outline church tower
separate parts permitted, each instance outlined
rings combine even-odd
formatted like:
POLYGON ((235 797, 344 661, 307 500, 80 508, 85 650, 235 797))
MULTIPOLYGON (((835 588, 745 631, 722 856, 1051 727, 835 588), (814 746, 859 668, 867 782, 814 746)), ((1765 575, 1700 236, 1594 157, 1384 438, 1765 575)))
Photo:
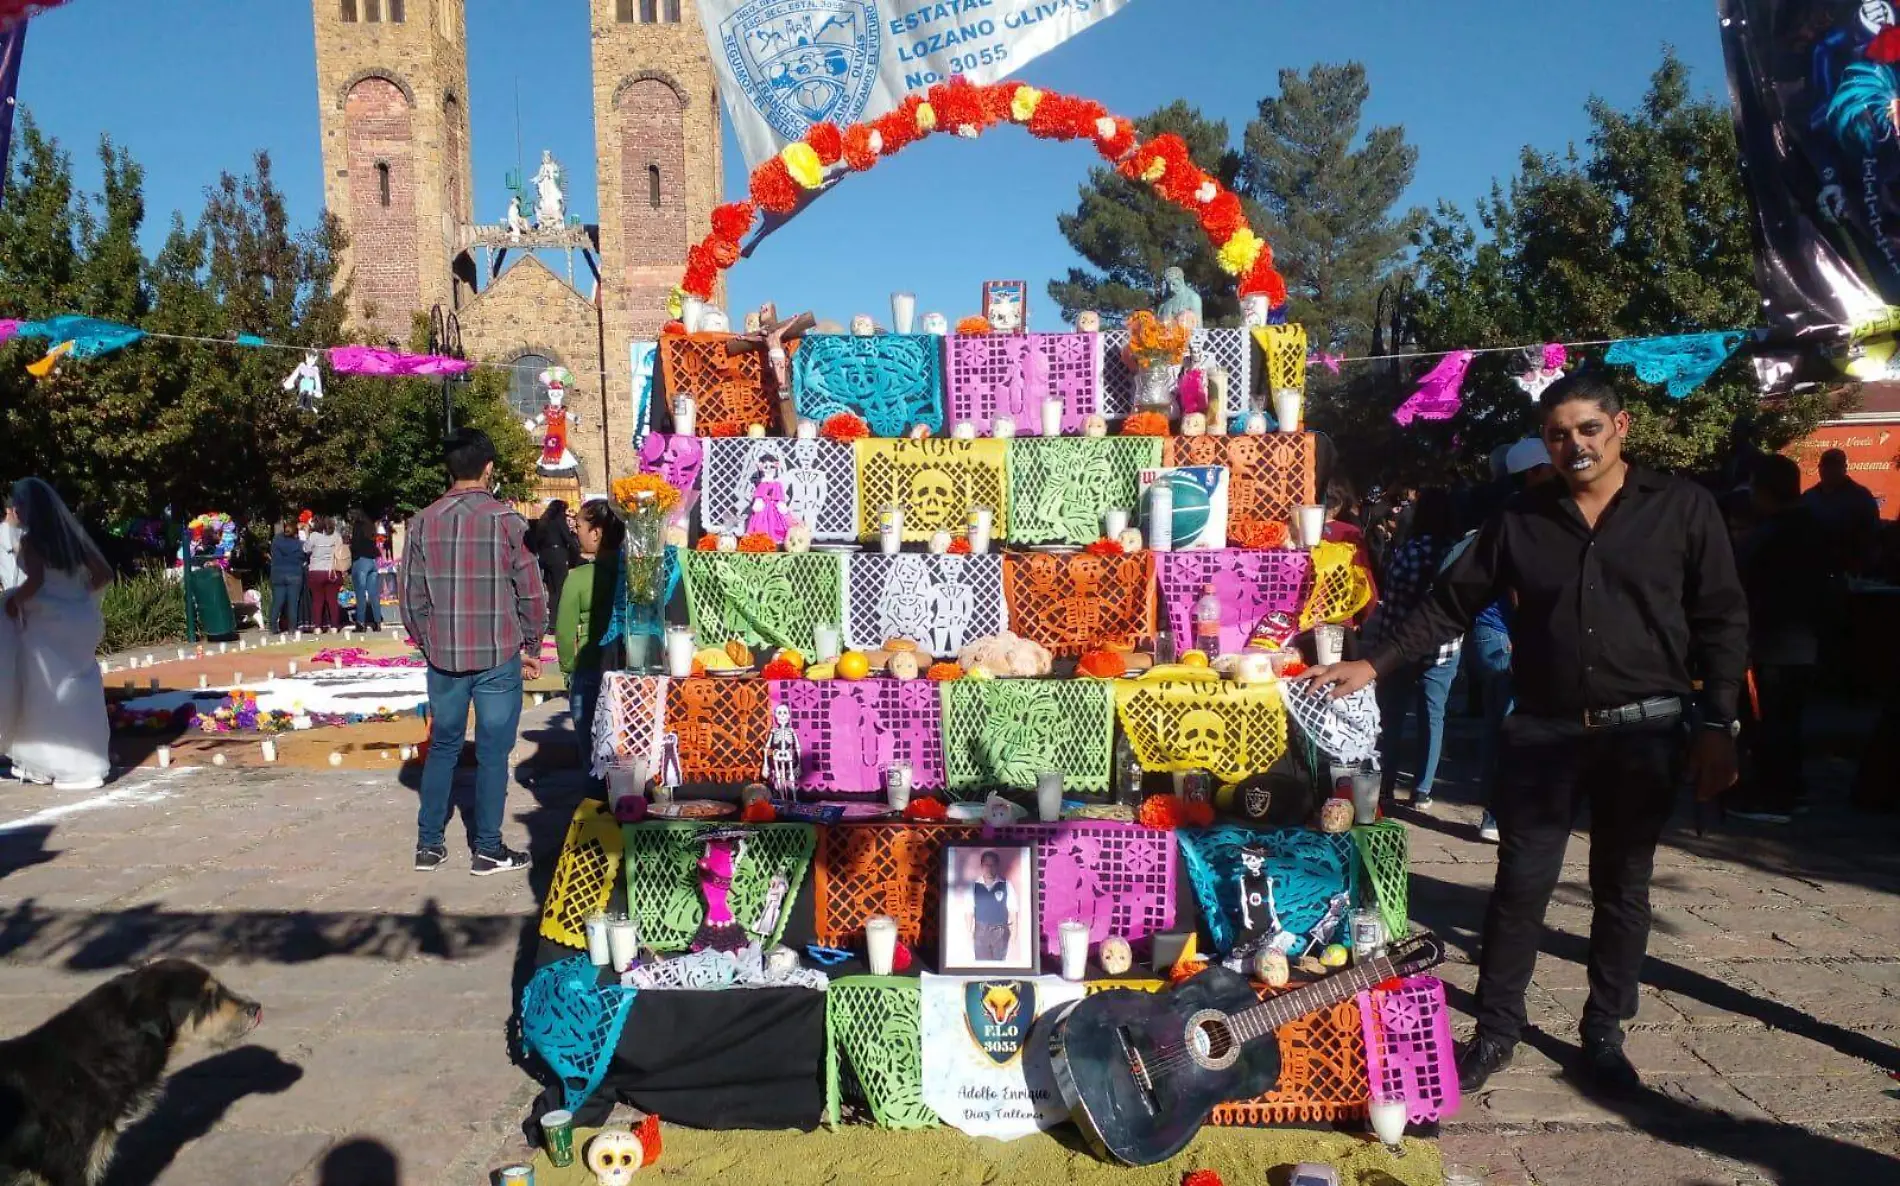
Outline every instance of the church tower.
POLYGON ((615 447, 614 473, 629 472, 634 409, 629 342, 656 339, 665 320, 666 298, 682 274, 688 246, 708 234, 711 210, 720 199, 722 158, 720 99, 696 0, 591 0, 604 336, 608 355, 609 431, 615 447))
POLYGON ((341 261, 340 278, 350 286, 352 320, 376 342, 408 343, 413 315, 439 304, 453 308, 452 268, 463 226, 471 221, 471 175, 464 0, 313 0, 326 208, 340 220, 350 242, 341 261))

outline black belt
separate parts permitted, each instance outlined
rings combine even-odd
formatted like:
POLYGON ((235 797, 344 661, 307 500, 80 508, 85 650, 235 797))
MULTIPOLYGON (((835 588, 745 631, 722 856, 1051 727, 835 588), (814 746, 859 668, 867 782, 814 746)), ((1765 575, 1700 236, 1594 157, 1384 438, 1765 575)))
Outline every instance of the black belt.
POLYGON ((1583 722, 1586 729, 1611 728, 1680 717, 1683 712, 1682 698, 1675 696, 1653 698, 1610 708, 1585 710, 1583 714, 1583 722))

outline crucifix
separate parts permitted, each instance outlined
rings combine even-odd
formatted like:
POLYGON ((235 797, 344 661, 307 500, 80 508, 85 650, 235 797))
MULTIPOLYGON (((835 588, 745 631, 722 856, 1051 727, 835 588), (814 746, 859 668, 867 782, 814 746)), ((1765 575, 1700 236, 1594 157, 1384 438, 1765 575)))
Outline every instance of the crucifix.
POLYGON ((764 371, 768 394, 777 400, 781 434, 788 437, 796 435, 797 419, 789 358, 790 344, 813 329, 816 323, 814 315, 808 312, 783 321, 779 320, 775 304, 768 301, 758 311, 756 332, 749 323, 747 334, 734 334, 727 346, 729 354, 763 352, 767 356, 764 371))

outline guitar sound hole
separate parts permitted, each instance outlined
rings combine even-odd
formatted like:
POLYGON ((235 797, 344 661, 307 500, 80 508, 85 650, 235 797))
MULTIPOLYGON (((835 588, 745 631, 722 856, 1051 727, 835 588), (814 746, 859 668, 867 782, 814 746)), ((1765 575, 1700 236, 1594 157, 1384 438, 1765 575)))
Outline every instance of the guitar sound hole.
POLYGON ((1205 1068, 1219 1070, 1232 1065, 1238 1058, 1240 1047, 1225 1016, 1215 1011, 1203 1011, 1190 1018, 1187 1031, 1187 1041, 1190 1055, 1196 1063, 1205 1068))

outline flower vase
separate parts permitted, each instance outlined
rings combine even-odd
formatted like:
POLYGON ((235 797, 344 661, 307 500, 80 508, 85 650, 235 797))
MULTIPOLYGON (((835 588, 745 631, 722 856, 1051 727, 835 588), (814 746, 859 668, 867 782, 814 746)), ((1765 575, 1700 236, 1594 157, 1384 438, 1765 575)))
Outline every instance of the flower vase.
POLYGON ((663 616, 663 577, 666 554, 664 540, 665 516, 651 495, 642 492, 622 515, 626 530, 623 552, 629 625, 624 640, 629 670, 645 671, 654 663, 651 633, 641 627, 663 616))
POLYGON ((1161 363, 1137 367, 1136 375, 1137 383, 1134 398, 1135 411, 1156 413, 1172 419, 1175 412, 1177 381, 1176 369, 1161 363))

